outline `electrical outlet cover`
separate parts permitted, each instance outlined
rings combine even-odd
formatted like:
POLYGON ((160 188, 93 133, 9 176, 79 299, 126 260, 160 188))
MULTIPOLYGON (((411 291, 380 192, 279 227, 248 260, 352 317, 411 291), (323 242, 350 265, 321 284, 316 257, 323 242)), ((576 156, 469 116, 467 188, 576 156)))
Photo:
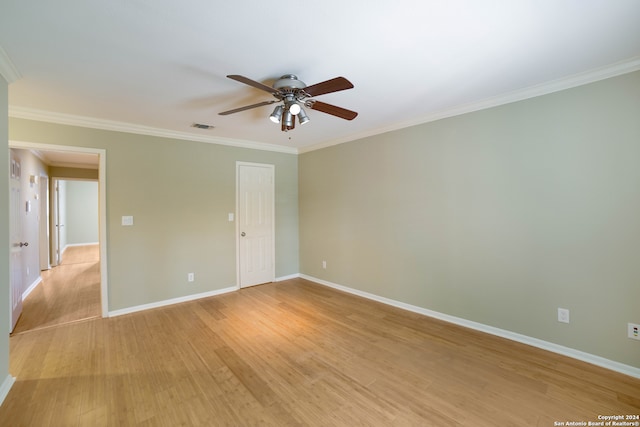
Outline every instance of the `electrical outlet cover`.
POLYGON ((568 309, 562 308, 558 308, 558 322, 566 323, 570 323, 570 313, 568 309))

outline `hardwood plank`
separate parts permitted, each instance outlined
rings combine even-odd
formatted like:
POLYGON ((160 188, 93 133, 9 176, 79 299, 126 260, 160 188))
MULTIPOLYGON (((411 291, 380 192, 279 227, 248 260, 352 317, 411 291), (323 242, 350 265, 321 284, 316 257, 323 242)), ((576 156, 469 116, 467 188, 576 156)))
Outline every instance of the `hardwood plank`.
POLYGON ((0 425, 77 426, 195 426, 228 425, 303 426, 307 425, 438 426, 552 425, 556 421, 596 421, 599 414, 640 414, 640 380, 531 347, 376 303, 299 279, 249 288, 223 295, 109 319, 97 318, 11 336, 11 372, 18 379, 0 409, 0 425))

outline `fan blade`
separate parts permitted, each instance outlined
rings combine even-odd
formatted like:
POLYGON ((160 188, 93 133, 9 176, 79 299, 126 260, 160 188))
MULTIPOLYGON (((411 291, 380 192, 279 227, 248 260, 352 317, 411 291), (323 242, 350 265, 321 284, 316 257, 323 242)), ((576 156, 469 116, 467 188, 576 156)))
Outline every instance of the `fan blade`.
POLYGON ((227 115, 243 111, 254 108, 271 104, 278 102, 278 100, 272 100, 270 101, 264 101, 259 103, 246 106, 226 111, 219 113, 219 115, 227 115))
POLYGON ((353 111, 329 104, 314 100, 310 101, 306 104, 310 109, 316 110, 335 116, 348 120, 352 120, 357 117, 358 113, 353 111))
POLYGON ((344 77, 336 77, 336 78, 312 85, 308 86, 303 89, 305 93, 306 93, 311 97, 353 88, 353 84, 344 77))
POLYGON ((279 94, 279 91, 273 88, 243 76, 239 75, 227 75, 227 77, 234 80, 248 85, 253 87, 270 93, 275 95, 279 94))

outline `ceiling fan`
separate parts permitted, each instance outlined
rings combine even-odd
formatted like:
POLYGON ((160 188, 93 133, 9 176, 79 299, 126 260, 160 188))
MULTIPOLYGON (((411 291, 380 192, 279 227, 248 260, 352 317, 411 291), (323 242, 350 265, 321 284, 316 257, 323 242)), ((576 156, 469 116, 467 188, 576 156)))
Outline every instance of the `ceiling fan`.
POLYGON ((283 104, 276 106, 269 118, 275 123, 280 123, 282 132, 295 129, 296 116, 301 124, 305 124, 310 120, 303 109, 301 104, 308 108, 326 113, 347 120, 353 120, 359 113, 343 108, 311 99, 313 97, 321 95, 353 88, 353 84, 343 77, 338 77, 309 86, 292 74, 285 74, 273 83, 273 88, 240 75, 228 75, 229 78, 267 92, 273 95, 277 99, 262 102, 222 112, 218 115, 227 115, 274 103, 283 102, 283 104))

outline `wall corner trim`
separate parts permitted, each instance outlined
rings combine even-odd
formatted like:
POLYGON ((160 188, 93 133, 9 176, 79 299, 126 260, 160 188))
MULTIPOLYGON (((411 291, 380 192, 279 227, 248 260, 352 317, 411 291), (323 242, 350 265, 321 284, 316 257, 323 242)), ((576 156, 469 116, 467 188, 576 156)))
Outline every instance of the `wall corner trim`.
POLYGON ((479 323, 423 308, 344 286, 306 275, 300 274, 301 278, 329 287, 378 302, 416 313, 503 338, 538 348, 575 359, 636 378, 640 378, 640 368, 628 365, 574 349, 524 335, 479 323))
POLYGON ((10 375, 8 375, 0 386, 0 404, 1 406, 7 396, 11 388, 15 382, 16 378, 10 375))

